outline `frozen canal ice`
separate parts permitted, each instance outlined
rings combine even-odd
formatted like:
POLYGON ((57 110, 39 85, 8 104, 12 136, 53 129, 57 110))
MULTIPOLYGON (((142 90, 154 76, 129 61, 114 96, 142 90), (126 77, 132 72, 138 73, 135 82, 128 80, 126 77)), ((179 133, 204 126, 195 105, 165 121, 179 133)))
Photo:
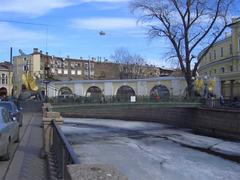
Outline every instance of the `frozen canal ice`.
POLYGON ((72 145, 75 151, 80 159, 81 163, 90 164, 110 164, 116 168, 131 180, 240 180, 240 164, 235 162, 188 147, 188 146, 206 149, 235 156, 240 156, 240 142, 231 142, 209 137, 192 134, 190 130, 186 129, 176 129, 170 126, 156 123, 133 122, 117 120, 95 119, 87 119, 65 118, 65 124, 61 126, 64 133, 72 145))

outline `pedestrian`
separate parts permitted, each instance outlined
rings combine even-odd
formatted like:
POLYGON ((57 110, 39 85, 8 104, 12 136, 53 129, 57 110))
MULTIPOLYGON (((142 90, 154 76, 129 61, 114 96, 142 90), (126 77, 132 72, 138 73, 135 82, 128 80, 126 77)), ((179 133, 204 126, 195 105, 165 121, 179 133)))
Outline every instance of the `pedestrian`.
POLYGON ((220 99, 220 105, 223 106, 224 106, 224 98, 222 94, 221 93, 220 97, 219 101, 220 99))
POLYGON ((215 106, 215 99, 214 95, 211 95, 211 108, 214 108, 215 106))
POLYGON ((209 93, 208 96, 208 106, 211 108, 215 107, 215 102, 214 95, 209 93))

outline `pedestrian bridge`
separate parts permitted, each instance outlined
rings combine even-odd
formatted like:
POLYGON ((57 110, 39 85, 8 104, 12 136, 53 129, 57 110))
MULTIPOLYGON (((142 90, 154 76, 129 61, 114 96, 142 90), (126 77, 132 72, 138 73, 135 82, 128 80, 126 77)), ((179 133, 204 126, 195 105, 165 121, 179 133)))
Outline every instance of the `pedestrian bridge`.
POLYGON ((185 93, 186 83, 184 77, 158 77, 160 78, 142 79, 135 79, 113 80, 92 80, 62 81, 58 81, 52 82, 47 85, 48 89, 47 95, 50 97, 70 95, 73 94, 79 96, 91 96, 94 94, 100 94, 106 96, 117 96, 123 94, 127 94, 133 96, 149 96, 156 95, 162 97, 177 96, 181 96, 185 93))

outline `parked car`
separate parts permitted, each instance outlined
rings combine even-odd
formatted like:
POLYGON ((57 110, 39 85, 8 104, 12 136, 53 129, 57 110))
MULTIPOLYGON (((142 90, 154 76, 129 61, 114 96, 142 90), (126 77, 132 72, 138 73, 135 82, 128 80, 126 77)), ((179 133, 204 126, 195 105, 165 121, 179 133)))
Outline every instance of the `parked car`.
POLYGON ((19 123, 15 120, 13 120, 11 116, 9 111, 5 108, 4 107, 0 107, 0 156, 2 160, 9 160, 10 158, 10 151, 11 143, 14 142, 18 142, 19 140, 19 123))
POLYGON ((18 121, 19 122, 19 126, 22 126, 22 123, 23 115, 21 111, 22 110, 19 110, 15 104, 11 101, 3 101, 1 102, 0 103, 0 107, 5 107, 10 113, 13 119, 18 121))

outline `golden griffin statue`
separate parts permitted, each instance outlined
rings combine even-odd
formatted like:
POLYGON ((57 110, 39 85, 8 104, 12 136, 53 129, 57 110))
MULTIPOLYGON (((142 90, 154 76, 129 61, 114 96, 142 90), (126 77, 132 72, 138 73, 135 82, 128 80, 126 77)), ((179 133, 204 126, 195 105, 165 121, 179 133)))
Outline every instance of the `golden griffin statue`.
POLYGON ((196 77, 198 78, 194 81, 194 88, 195 92, 202 96, 206 96, 204 95, 211 93, 209 94, 213 94, 214 92, 214 91, 216 84, 216 79, 214 78, 209 78, 203 77, 205 78, 200 77, 196 77))
POLYGON ((216 81, 215 79, 210 79, 208 82, 208 91, 211 93, 213 93, 214 87, 215 89, 216 81))
POLYGON ((195 82, 195 88, 198 93, 200 93, 200 92, 203 88, 204 87, 204 83, 202 79, 196 79, 195 82))
POLYGON ((38 91, 39 88, 38 87, 34 78, 30 72, 28 70, 26 73, 22 74, 22 81, 25 86, 27 89, 27 90, 34 91, 34 92, 38 91))

